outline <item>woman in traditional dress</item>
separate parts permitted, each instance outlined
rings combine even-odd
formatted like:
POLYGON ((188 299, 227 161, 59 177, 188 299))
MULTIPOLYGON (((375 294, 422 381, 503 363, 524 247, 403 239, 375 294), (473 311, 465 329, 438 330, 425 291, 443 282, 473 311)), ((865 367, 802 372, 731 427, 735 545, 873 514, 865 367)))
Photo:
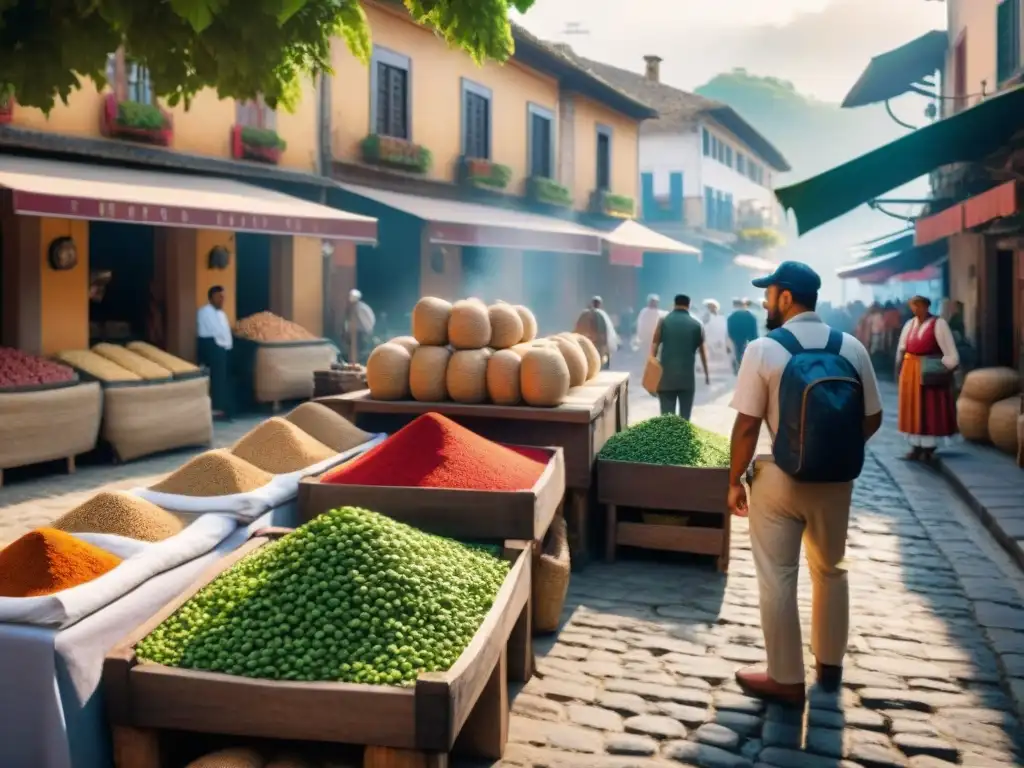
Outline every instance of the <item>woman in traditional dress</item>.
POLYGON ((931 460, 941 438, 949 438, 957 433, 952 373, 959 365, 959 357, 952 333, 947 321, 930 313, 930 299, 917 295, 908 302, 914 316, 904 326, 897 345, 896 364, 899 375, 898 430, 907 438, 912 450, 905 456, 909 460, 931 460))

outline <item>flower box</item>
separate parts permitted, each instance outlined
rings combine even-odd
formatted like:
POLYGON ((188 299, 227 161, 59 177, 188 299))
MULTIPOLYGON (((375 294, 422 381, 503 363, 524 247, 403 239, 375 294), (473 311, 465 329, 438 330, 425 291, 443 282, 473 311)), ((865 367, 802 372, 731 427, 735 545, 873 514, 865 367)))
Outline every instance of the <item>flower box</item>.
POLYGON ((507 166, 484 159, 464 156, 459 161, 458 177, 460 182, 466 186, 496 190, 500 191, 506 189, 512 177, 512 170, 507 166))
POLYGON ((13 114, 15 103, 15 98, 13 94, 11 95, 0 96, 0 124, 7 124, 11 122, 13 118, 13 114))
POLYGON ((634 217, 635 207, 635 202, 633 198, 627 196, 614 194, 606 190, 598 189, 591 194, 590 207, 590 212, 610 217, 627 219, 634 217))
POLYGON ((287 146, 285 141, 273 130, 239 125, 233 125, 231 133, 231 145, 232 157, 237 160, 252 160, 272 164, 277 164, 287 146))
POLYGON ((165 146, 171 146, 173 134, 173 124, 171 116, 157 106, 131 101, 119 101, 115 94, 108 94, 103 100, 101 116, 101 130, 104 136, 165 146))
POLYGON ((535 176, 527 178, 526 189, 526 198, 535 204, 572 208, 573 201, 571 193, 568 188, 546 177, 535 176))
POLYGON ((392 137, 370 134, 361 141, 361 151, 364 162, 402 170, 414 173, 426 174, 429 170, 432 162, 430 150, 406 140, 392 137))

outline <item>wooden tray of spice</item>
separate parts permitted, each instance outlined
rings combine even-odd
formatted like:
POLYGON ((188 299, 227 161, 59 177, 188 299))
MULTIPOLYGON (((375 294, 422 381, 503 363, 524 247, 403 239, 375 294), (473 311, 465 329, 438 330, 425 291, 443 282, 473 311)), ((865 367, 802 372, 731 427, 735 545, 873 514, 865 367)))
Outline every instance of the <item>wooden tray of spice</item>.
POLYGON ((598 502, 606 506, 606 561, 614 561, 618 545, 717 556, 719 571, 727 571, 729 558, 730 518, 727 506, 728 468, 701 468, 616 461, 597 459, 598 502), (691 516, 712 520, 707 525, 691 525, 688 520, 679 520, 679 525, 619 520, 621 508, 667 513, 671 516, 681 513, 699 513, 691 516))
POLYGON ((531 572, 533 556, 531 542, 506 541, 502 556, 513 564, 487 615, 466 648, 447 672, 421 673, 412 687, 326 682, 297 682, 248 678, 140 662, 135 655, 136 645, 221 573, 290 530, 269 528, 204 573, 190 588, 119 643, 105 658, 102 681, 114 740, 115 768, 166 768, 164 740, 180 739, 185 732, 365 746, 363 768, 447 768, 449 752, 492 760, 501 759, 508 734, 508 681, 526 682, 531 672, 531 572))
POLYGON ((564 453, 560 447, 543 448, 496 444, 437 414, 428 414, 417 419, 367 453, 344 466, 300 482, 298 498, 299 519, 303 523, 329 510, 346 506, 364 507, 428 532, 463 540, 542 540, 561 505, 565 491, 564 453), (352 484, 332 483, 332 477, 350 477, 352 484), (464 487, 445 487, 440 483, 446 480, 464 487), (509 490, 517 485, 527 490, 509 490))

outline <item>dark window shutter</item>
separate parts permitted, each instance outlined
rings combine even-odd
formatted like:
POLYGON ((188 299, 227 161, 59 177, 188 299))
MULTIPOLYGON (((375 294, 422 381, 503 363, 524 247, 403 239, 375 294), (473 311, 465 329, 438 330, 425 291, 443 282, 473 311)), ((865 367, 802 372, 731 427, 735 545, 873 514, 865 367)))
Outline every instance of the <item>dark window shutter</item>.
POLYGON ((1019 69, 1021 62, 1020 29, 1021 24, 1020 9, 1020 0, 1003 0, 999 5, 997 11, 997 80, 1001 82, 1012 76, 1019 69))

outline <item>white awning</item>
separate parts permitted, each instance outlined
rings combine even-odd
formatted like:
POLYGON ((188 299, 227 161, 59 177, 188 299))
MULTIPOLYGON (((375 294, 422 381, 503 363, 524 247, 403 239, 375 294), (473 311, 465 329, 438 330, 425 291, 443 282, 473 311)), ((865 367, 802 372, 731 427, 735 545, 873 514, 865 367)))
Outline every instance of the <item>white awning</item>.
POLYGON ((697 248, 683 243, 661 234, 645 226, 634 220, 627 220, 605 235, 605 239, 611 246, 620 246, 638 249, 643 252, 650 252, 695 255, 700 255, 701 251, 697 248))
POLYGON ((732 261, 736 266, 760 273, 773 273, 778 266, 778 263, 762 257, 741 254, 736 256, 732 261))
POLYGON ((426 223, 428 238, 433 244, 590 254, 595 255, 602 253, 602 233, 571 221, 510 209, 468 202, 427 197, 349 184, 338 184, 340 189, 418 218, 426 223))
POLYGON ((12 156, 0 156, 0 186, 11 191, 14 212, 22 215, 109 221, 157 226, 254 232, 265 234, 292 235, 371 242, 376 242, 376 219, 346 212, 270 190, 226 179, 12 156))

